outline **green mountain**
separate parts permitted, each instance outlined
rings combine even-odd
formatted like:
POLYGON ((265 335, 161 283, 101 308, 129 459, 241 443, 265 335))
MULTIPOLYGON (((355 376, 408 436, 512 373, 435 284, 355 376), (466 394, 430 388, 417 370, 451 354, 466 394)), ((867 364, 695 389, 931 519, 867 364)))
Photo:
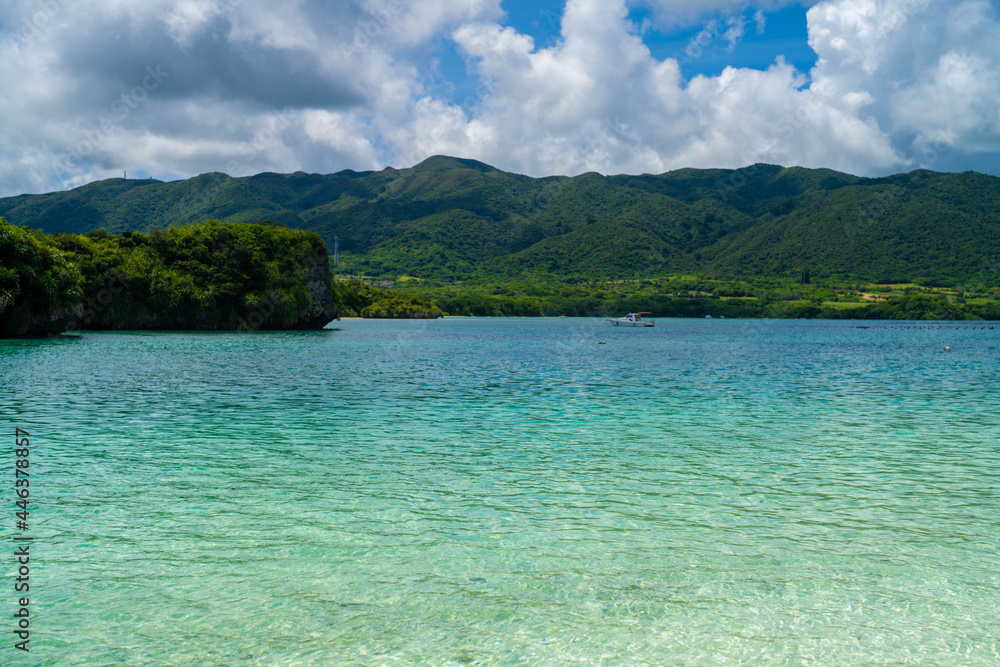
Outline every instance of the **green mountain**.
POLYGON ((370 172, 343 171, 332 175, 267 173, 237 179, 216 173, 176 182, 109 179, 65 192, 0 199, 0 214, 12 223, 55 233, 93 230, 144 232, 213 219, 244 223, 271 220, 319 234, 331 249, 338 238, 342 272, 387 276, 406 275, 444 280, 625 279, 692 272, 727 280, 752 277, 794 278, 806 271, 815 279, 1000 284, 1000 179, 976 173, 944 174, 922 170, 875 180, 831 171, 758 164, 739 170, 680 170, 659 175, 550 177, 535 178, 504 172, 474 160, 435 156, 409 169, 370 172))

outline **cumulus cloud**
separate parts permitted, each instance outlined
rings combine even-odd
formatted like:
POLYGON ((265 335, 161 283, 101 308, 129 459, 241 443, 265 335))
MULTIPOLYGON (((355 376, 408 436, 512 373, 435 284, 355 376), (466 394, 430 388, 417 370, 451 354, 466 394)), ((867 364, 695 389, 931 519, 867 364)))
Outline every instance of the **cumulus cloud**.
MULTIPOLYGON (((812 72, 800 72, 780 58, 766 70, 730 67, 719 75, 686 78, 675 59, 657 60, 646 46, 643 28, 630 22, 627 0, 567 0, 557 42, 544 48, 506 24, 499 0, 293 0, 277 10, 264 0, 52 0, 44 5, 20 0, 0 6, 0 111, 5 121, 0 133, 0 191, 4 194, 53 190, 142 169, 159 178, 181 178, 212 170, 242 175, 266 171, 320 171, 409 166, 436 152, 476 158, 505 169, 537 175, 595 170, 607 173, 659 172, 680 167, 740 167, 760 160, 873 174, 933 164, 941 158, 977 154, 980 161, 1000 149, 1000 24, 994 6, 985 0, 809 0, 809 42, 819 58, 812 72), (427 58, 441 42, 453 43, 481 84, 463 105, 442 97, 423 79, 427 58)), ((714 29, 735 44, 753 19, 762 28, 768 13, 794 1, 645 0, 661 25, 719 21, 714 29)))
POLYGON ((63 188, 122 173, 144 170, 160 178, 182 177, 216 169, 242 174, 266 170, 374 168, 383 164, 377 120, 405 122, 401 115, 422 93, 422 84, 405 51, 467 21, 502 17, 498 0, 415 0, 294 0, 277 9, 265 0, 51 0, 43 5, 22 0, 0 6, 0 83, 8 93, 0 101, 6 124, 0 132, 0 149, 7 158, 0 166, 0 190, 7 194, 63 188))
POLYGON ((996 151, 1000 140, 1000 28, 995 7, 985 0, 844 0, 817 5, 809 11, 810 44, 819 56, 812 87, 847 109, 852 100, 865 100, 856 113, 876 119, 893 138, 900 150, 909 155, 908 164, 920 164, 928 146, 937 145, 938 151, 954 149, 969 152, 996 151))
POLYGON ((492 135, 504 138, 495 145, 481 144, 473 147, 480 159, 506 162, 530 173, 575 173, 588 170, 607 172, 657 172, 680 167, 736 167, 758 161, 852 169, 886 168, 901 161, 877 123, 842 108, 808 88, 805 76, 780 60, 766 71, 728 68, 719 77, 698 77, 685 83, 675 60, 656 61, 628 22, 625 3, 602 0, 576 0, 567 6, 560 43, 548 49, 535 49, 531 39, 498 25, 482 24, 466 26, 455 32, 455 39, 479 65, 480 74, 495 81, 495 92, 484 102, 476 119, 498 130, 492 135), (532 147, 512 153, 506 146, 532 147))
MULTIPOLYGON (((265 5, 251 0, 115 2, 54 0, 42 6, 22 2, 5 6, 1 24, 21 28, 4 32, 0 44, 0 84, 9 92, 0 103, 6 122, 0 137, 0 148, 8 158, 0 168, 0 180, 7 193, 66 187, 130 170, 147 169, 158 176, 185 176, 242 162, 246 144, 271 122, 271 116, 280 109, 348 108, 363 105, 370 94, 344 63, 330 63, 325 38, 347 39, 347 33, 332 16, 302 2, 291 12, 270 16, 265 5)), ((345 16, 362 15, 361 9, 343 1, 336 11, 345 16)), ((271 142, 275 157, 281 155, 279 139, 271 142)))
POLYGON ((408 45, 422 44, 445 29, 451 29, 470 21, 485 19, 500 19, 503 15, 499 0, 410 0, 405 3, 401 0, 396 0, 386 3, 381 0, 371 0, 368 4, 369 10, 372 15, 399 14, 398 20, 391 21, 389 26, 392 37, 408 45))

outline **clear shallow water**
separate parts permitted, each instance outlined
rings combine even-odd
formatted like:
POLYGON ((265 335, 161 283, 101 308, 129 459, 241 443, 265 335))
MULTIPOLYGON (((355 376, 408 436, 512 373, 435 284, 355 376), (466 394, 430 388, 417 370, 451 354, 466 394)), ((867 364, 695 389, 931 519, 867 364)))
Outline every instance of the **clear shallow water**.
MULTIPOLYGON (((569 319, 453 319, 431 322, 342 321, 330 332, 240 334, 94 334, 41 341, 0 341, 0 425, 32 432, 32 653, 15 652, 5 623, 0 664, 65 665, 721 665, 997 665, 1000 652, 1000 325, 842 322, 661 320, 653 330, 616 329, 600 321, 569 319)), ((3 579, 13 581, 13 507, 3 522, 3 579)), ((14 595, 7 584, 0 604, 13 611, 14 595)))

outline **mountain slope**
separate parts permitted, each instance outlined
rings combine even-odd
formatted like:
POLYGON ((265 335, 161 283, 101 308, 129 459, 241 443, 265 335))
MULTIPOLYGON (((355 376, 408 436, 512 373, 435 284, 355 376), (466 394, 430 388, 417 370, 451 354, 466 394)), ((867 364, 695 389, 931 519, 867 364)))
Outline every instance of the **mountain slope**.
POLYGON ((216 173, 171 183, 117 179, 92 183, 70 191, 0 199, 0 215, 13 223, 52 232, 82 233, 99 227, 111 232, 153 230, 215 218, 230 222, 276 221, 318 233, 331 248, 337 238, 344 271, 386 275, 403 274, 442 279, 505 280, 534 277, 621 278, 683 272, 700 272, 721 277, 793 276, 808 268, 812 276, 857 280, 903 280, 976 281, 997 284, 1000 277, 1000 179, 975 173, 943 174, 922 170, 876 180, 821 169, 788 168, 759 164, 739 170, 680 170, 659 175, 580 176, 535 178, 504 172, 474 160, 435 156, 409 169, 329 174, 260 174, 239 179, 216 173))

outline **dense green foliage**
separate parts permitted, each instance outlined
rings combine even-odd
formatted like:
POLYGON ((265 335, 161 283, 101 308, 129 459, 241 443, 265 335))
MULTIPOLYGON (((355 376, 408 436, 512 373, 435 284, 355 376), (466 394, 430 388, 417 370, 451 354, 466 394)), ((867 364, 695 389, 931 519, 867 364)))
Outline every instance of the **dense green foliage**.
POLYGON ((441 309, 427 300, 413 295, 391 294, 374 302, 361 311, 361 316, 367 318, 420 319, 435 319, 443 315, 441 309))
POLYGON ((274 224, 239 225, 214 221, 145 234, 126 232, 119 236, 97 231, 83 235, 59 234, 48 236, 2 222, 0 266, 4 303, 2 331, 6 336, 46 332, 36 325, 24 325, 37 312, 48 313, 73 305, 77 312, 55 329, 253 329, 319 328, 337 316, 325 245, 317 235, 274 224))
POLYGON ((831 287, 827 285, 805 284, 791 279, 747 282, 710 280, 700 276, 688 275, 661 279, 580 284, 552 283, 509 283, 493 285, 432 285, 424 283, 402 289, 434 300, 447 315, 484 316, 557 316, 618 317, 628 312, 647 311, 655 317, 720 317, 860 319, 1000 319, 1000 290, 930 288, 914 285, 831 287))
POLYGON ((0 199, 0 212, 16 223, 53 232, 144 231, 213 218, 242 223, 271 219, 318 233, 331 248, 338 237, 342 273, 392 278, 403 274, 445 282, 469 281, 481 284, 535 280, 561 281, 628 280, 694 273, 722 280, 776 278, 809 281, 916 282, 928 285, 1000 284, 1000 179, 975 173, 943 174, 924 171, 872 180, 831 171, 758 165, 738 170, 681 170, 660 175, 531 178, 499 171, 480 162, 437 156, 409 169, 332 174, 264 174, 240 179, 213 173, 174 183, 111 179, 66 192, 0 199))
POLYGON ((359 316, 367 318, 417 319, 432 319, 443 316, 443 312, 433 302, 413 294, 391 293, 363 282, 355 278, 344 282, 339 282, 334 285, 343 314, 349 316, 359 316))
POLYGON ((385 292, 355 278, 348 281, 334 283, 334 290, 336 294, 338 303, 341 307, 344 316, 359 316, 364 309, 387 296, 385 292))
POLYGON ((53 246, 43 234, 30 229, 17 227, 0 218, 0 337, 18 336, 34 331, 45 333, 61 329, 60 310, 63 317, 72 317, 70 310, 82 297, 82 277, 77 267, 67 260, 65 253, 53 246))

